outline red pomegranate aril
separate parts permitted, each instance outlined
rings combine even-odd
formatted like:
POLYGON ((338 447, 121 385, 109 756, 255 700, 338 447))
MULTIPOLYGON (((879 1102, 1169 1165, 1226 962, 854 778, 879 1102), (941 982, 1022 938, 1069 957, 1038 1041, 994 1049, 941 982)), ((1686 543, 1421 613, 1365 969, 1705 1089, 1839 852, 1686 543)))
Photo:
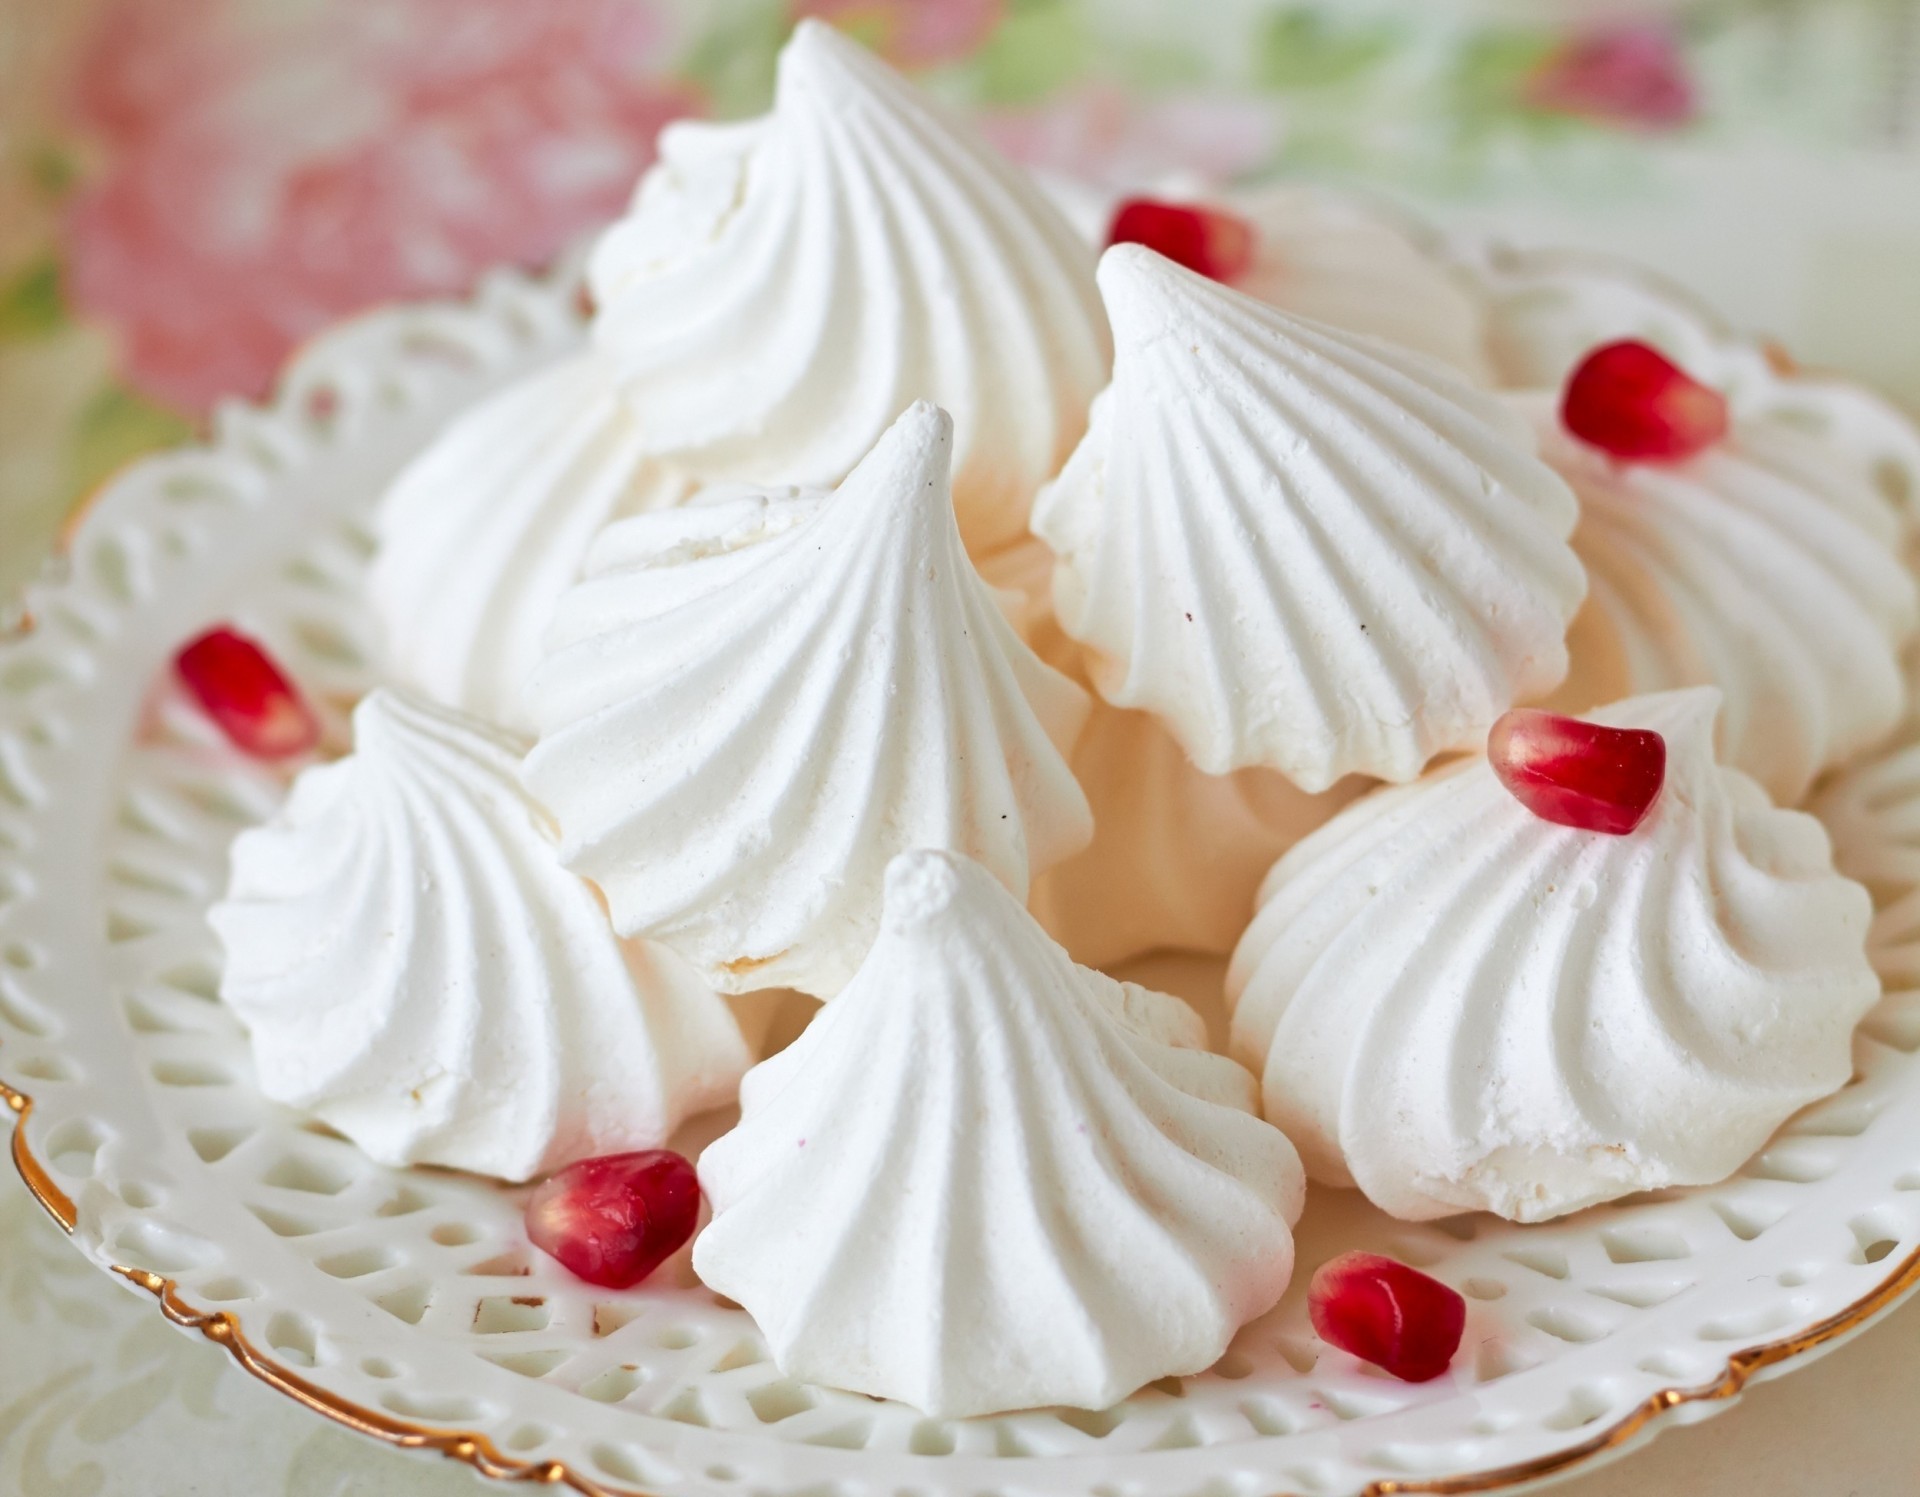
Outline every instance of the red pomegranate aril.
POLYGON ((1562 826, 1615 835, 1629 834, 1641 823, 1659 796, 1664 782, 1667 749, 1662 735, 1650 730, 1611 727, 1536 709, 1515 709, 1503 715, 1493 726, 1486 745, 1490 764, 1503 786, 1534 815, 1562 826))
POLYGON ((584 1281, 612 1290, 636 1285, 688 1241, 696 1228, 701 1198, 695 1169, 685 1158, 668 1150, 652 1150, 581 1160, 559 1171, 533 1191, 525 1210, 525 1226, 531 1242, 584 1281))
POLYGON ((1560 417, 1569 433, 1622 461, 1678 462, 1696 455, 1726 435, 1729 421, 1726 399, 1720 392, 1697 381, 1649 345, 1629 339, 1604 345, 1591 351, 1571 375, 1563 393, 1560 417))
POLYGON ((1248 221, 1220 209, 1134 197, 1123 202, 1116 211, 1109 230, 1108 244, 1139 243, 1195 272, 1223 282, 1232 282, 1253 264, 1256 231, 1248 221))
POLYGON ((1458 1348, 1464 1327, 1465 1302, 1460 1294, 1426 1274, 1383 1256, 1352 1250, 1320 1266, 1309 1283, 1308 1304, 1312 1326, 1323 1340, 1408 1382, 1427 1382, 1446 1371, 1458 1348))
POLYGON ((256 757, 274 759, 294 756, 311 750, 320 739, 320 726, 314 713, 283 671, 258 643, 228 626, 216 626, 182 648, 175 660, 176 673, 201 707, 235 746, 256 757))

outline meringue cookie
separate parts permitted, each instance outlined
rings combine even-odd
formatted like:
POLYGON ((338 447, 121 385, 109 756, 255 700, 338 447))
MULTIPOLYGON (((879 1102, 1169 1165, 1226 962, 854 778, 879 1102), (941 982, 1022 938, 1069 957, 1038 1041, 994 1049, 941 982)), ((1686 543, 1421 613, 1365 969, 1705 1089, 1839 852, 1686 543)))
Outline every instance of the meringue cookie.
POLYGON ((248 1026, 261 1089, 268 1098, 312 1111, 385 1165, 438 1164, 519 1182, 587 1156, 662 1145, 683 1117, 729 1101, 750 1057, 727 1006, 664 948, 617 941, 591 888, 560 866, 543 816, 516 783, 517 746, 481 722, 397 691, 380 689, 356 707, 352 756, 303 771, 280 815, 234 841, 229 891, 208 915, 228 954, 220 992, 248 1026))
POLYGON ((1253 1080, 1233 1062, 1165 1036, 1198 1026, 1183 1004, 1075 966, 985 870, 953 854, 914 851, 888 866, 881 933, 856 978, 789 1049, 748 1073, 740 1125, 705 1151, 698 1172, 715 1217, 694 1245, 694 1269, 708 1286, 749 1309, 786 1376, 904 1401, 941 1418, 1051 1405, 1105 1408, 1156 1377, 1197 1373, 1214 1363, 1240 1325, 1274 1305, 1289 1280, 1305 1180, 1287 1138, 1252 1114, 1253 1080))
POLYGON ((368 579, 368 598, 385 635, 392 673, 434 698, 516 731, 532 730, 520 693, 540 656, 540 642, 557 598, 576 577, 590 537, 611 517, 669 506, 682 500, 690 485, 642 457, 638 423, 617 396, 606 360, 590 351, 565 358, 511 385, 456 420, 391 484, 376 515, 378 546, 368 579))
POLYGON ((781 56, 774 111, 749 123, 670 125, 628 216, 605 234, 590 262, 596 336, 646 420, 645 447, 706 478, 827 485, 841 481, 907 403, 925 397, 955 417, 954 492, 964 539, 979 554, 1020 536, 1033 493, 1083 433, 1087 403, 1106 378, 1111 347, 1092 281, 1093 255, 1029 181, 872 55, 819 22, 802 20, 781 56))
POLYGON ((586 578, 563 599, 530 693, 543 734, 523 773, 531 792, 558 816, 564 860, 606 891, 618 929, 669 943, 724 992, 785 985, 828 998, 852 975, 875 932, 886 860, 910 846, 949 847, 979 859, 1021 897, 1032 873, 1082 848, 1091 837, 1091 814, 1065 759, 1087 715, 1087 695, 1025 647, 968 561, 952 517, 948 479, 952 422, 923 402, 907 411, 835 494, 705 503, 611 525, 590 552, 586 578))
POLYGON ((1908 662, 1909 713, 1888 746, 1827 780, 1807 806, 1833 838, 1835 863, 1840 872, 1870 889, 1876 906, 1868 941, 1869 957, 1887 989, 1908 994, 1920 991, 1920 718, 1913 688, 1916 661, 1908 662))
POLYGON ((1462 279, 1427 251, 1392 216, 1356 195, 1314 185, 1288 183, 1230 195, 1221 204, 1251 223, 1256 235, 1254 264, 1233 282, 1236 288, 1295 315, 1354 333, 1379 336, 1446 363, 1478 385, 1492 384, 1493 372, 1486 350, 1485 312, 1462 279))
POLYGON ((1714 763, 1711 738, 1719 693, 1700 688, 1628 700, 1592 714, 1593 721, 1658 730, 1668 745, 1665 787, 1644 822, 1626 837, 1580 831, 1539 820, 1502 787, 1483 757, 1366 797, 1299 844, 1274 867, 1228 975, 1234 1053, 1261 1066, 1266 1115, 1291 1135, 1316 1180, 1358 1187, 1390 1215, 1416 1220, 1481 1208, 1518 1221, 1539 1221, 1638 1190, 1718 1181, 1737 1169, 1793 1111, 1843 1085, 1851 1073, 1850 1032, 1880 991, 1863 949, 1872 907, 1866 890, 1834 873, 1828 841, 1812 817, 1774 808, 1750 778, 1714 763))
POLYGON ((1054 604, 1065 631, 1091 648, 1091 678, 1106 701, 1159 714, 1199 768, 1212 774, 1262 764, 1317 792, 1352 772, 1406 781, 1439 751, 1479 744, 1492 721, 1516 700, 1551 689, 1565 673, 1564 631, 1585 589, 1581 569, 1566 541, 1577 519, 1573 494, 1534 454, 1525 421, 1427 358, 1289 316, 1136 246, 1120 245, 1103 257, 1099 277, 1119 343, 1113 384, 1096 400, 1089 434, 1036 504, 1032 527, 1055 551, 1054 604))
POLYGON ((1623 696, 1690 685, 1717 685, 1725 695, 1719 738, 1721 759, 1757 778, 1779 804, 1798 804, 1819 774, 1883 740, 1900 719, 1906 697, 1899 654, 1920 623, 1915 583, 1899 559, 1902 520, 1874 488, 1845 467, 1825 461, 1824 443, 1775 421, 1739 421, 1728 439, 1683 464, 1620 464, 1575 440, 1561 428, 1550 398, 1523 401, 1541 433, 1544 455, 1572 483, 1583 505, 1573 544, 1590 574, 1591 594, 1569 638, 1574 668, 1552 703, 1573 711, 1623 696))
POLYGON ((1227 955, 1251 920, 1259 882, 1279 856, 1364 791, 1370 782, 1354 777, 1319 795, 1309 795, 1272 770, 1254 768, 1210 776, 1196 768, 1156 717, 1096 702, 1070 762, 1094 812, 1094 838, 1088 848, 1035 879, 1028 905, 1042 926, 1084 966, 1109 966, 1153 950, 1174 949, 1227 955))

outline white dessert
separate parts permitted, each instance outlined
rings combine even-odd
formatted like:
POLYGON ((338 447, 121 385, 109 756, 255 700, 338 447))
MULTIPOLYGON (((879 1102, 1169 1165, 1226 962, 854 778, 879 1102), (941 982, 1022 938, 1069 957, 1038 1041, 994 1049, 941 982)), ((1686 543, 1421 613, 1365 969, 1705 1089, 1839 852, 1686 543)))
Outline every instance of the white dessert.
POLYGON ((1197 1048, 1198 1021, 1177 1002, 1076 967, 985 869, 948 853, 907 852, 888 867, 881 933, 857 976, 794 1045, 747 1075, 741 1125, 706 1150, 698 1169, 715 1218, 695 1243, 694 1267, 707 1284, 750 1310, 785 1375, 903 1401, 941 1417, 1050 1405, 1103 1409, 1156 1377, 1202 1371, 1220 1356, 1237 1327, 1275 1304, 1292 1273, 1292 1225, 1302 1209, 1305 1181, 1287 1138, 1252 1114, 1253 1080, 1233 1062, 1197 1048))
POLYGON ((1477 384, 1491 384, 1484 311, 1461 277, 1421 246, 1403 226, 1359 196, 1315 185, 1281 184, 1228 195, 1221 205, 1245 219, 1255 231, 1254 263, 1233 282, 1235 288, 1294 315, 1354 333, 1381 337, 1446 363, 1477 384))
POLYGON ((781 56, 773 112, 748 123, 670 125, 628 216, 605 234, 591 261, 596 340, 617 366, 623 390, 645 416, 645 448, 705 478, 827 486, 842 480, 910 401, 927 398, 951 412, 955 422, 954 492, 967 545, 982 554, 1021 535, 1032 496, 1084 431, 1087 402, 1108 376, 1109 340, 1092 281, 1093 255, 1024 176, 868 52, 817 22, 802 21, 781 56))
POLYGON ((1096 703, 1070 762, 1094 812, 1092 844, 1035 879, 1029 904, 1042 926, 1084 966, 1109 966, 1154 950, 1174 949, 1225 956, 1231 951, 1251 919, 1257 887, 1276 859, 1369 786, 1355 777, 1311 796, 1271 769, 1250 768, 1213 776, 1198 770, 1155 716, 1096 703))
POLYGON ((441 701, 518 732, 533 726, 520 696, 557 598, 574 581, 591 536, 612 517, 665 507, 684 498, 690 484, 643 457, 638 422, 613 389, 605 359, 591 351, 562 360, 515 383, 462 416, 400 474, 383 499, 376 521, 378 545, 367 594, 386 641, 389 667, 397 678, 441 701))
POLYGON ((1554 687, 1566 672, 1565 629, 1584 592, 1584 576, 1567 542, 1577 515, 1572 493, 1534 454, 1526 423, 1502 404, 1427 358, 1293 317, 1126 244, 1103 256, 1099 276, 1118 342, 1113 384, 1095 401, 1089 434, 1034 507, 1033 530, 1055 550, 1054 602, 1064 630, 1089 647, 1091 679, 1108 703, 1156 712, 1199 768, 1212 774, 1262 764, 1315 793, 1353 772, 1403 782, 1443 750, 1477 746, 1502 710, 1554 687))
POLYGON ((1539 819, 1500 785, 1484 758, 1462 761, 1409 786, 1379 790, 1343 812, 1276 864, 1228 975, 1235 1053, 1262 1070, 1266 1114, 1295 1140, 1314 1179, 1358 1187, 1383 1210, 1413 1220, 1477 1209, 1537 1222, 1636 1190, 1719 1181, 1740 1166, 1793 1111, 1845 1084, 1853 1026, 1880 992, 1863 948, 1872 906, 1866 890, 1835 873, 1826 834, 1812 817, 1774 808, 1753 780, 1713 760, 1717 691, 1700 688, 1628 700, 1591 714, 1593 721, 1659 731, 1667 744, 1665 787, 1640 827, 1624 837, 1577 830, 1539 819))
POLYGON ((1574 670, 1553 702, 1571 711, 1625 696, 1692 685, 1716 685, 1725 696, 1719 731, 1722 760, 1753 775, 1781 804, 1799 804, 1818 775, 1883 740, 1899 720, 1906 700, 1899 655, 1920 624, 1915 582, 1901 561, 1903 519, 1869 481, 1833 459, 1828 444, 1777 420, 1736 421, 1728 438, 1681 464, 1619 463, 1566 434, 1548 397, 1523 402, 1541 432, 1543 455, 1573 484, 1583 509, 1573 545, 1590 574, 1590 596, 1569 637, 1574 670))
POLYGON ((725 992, 784 985, 829 998, 853 975, 878 925, 880 880, 892 855, 915 846, 954 849, 980 861, 1021 898, 1032 874, 1087 845, 1091 813, 1066 761, 1087 714, 1087 696, 1023 644, 966 557, 953 517, 948 481, 953 423, 923 402, 910 408, 832 496, 738 497, 618 522, 595 543, 584 580, 563 599, 531 695, 543 736, 524 766, 527 786, 559 819, 564 860, 606 891, 617 929, 668 943, 725 992))
POLYGON ((302 773, 280 815, 235 840, 229 891, 208 915, 227 952, 221 994, 248 1025, 261 1090, 271 1099, 310 1110, 383 1164, 438 1164, 519 1182, 579 1158, 661 1145, 683 1117, 730 1100, 749 1056, 725 1003, 664 948, 616 940, 593 890, 559 865, 549 826, 516 781, 518 746, 478 721, 393 690, 377 690, 355 709, 353 754, 302 773))

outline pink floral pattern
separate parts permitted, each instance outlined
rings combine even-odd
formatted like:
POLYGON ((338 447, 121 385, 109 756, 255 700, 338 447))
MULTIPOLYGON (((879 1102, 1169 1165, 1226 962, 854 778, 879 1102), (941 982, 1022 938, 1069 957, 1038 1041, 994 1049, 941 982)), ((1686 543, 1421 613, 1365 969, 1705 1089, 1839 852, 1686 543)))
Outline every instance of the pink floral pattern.
POLYGON ((1016 161, 1113 187, 1139 186, 1173 174, 1190 174, 1213 180, 1234 179, 1266 163, 1278 148, 1282 134, 1271 102, 1216 94, 1172 94, 1144 100, 1108 83, 1079 85, 1036 107, 990 113, 981 122, 990 139, 1016 161))
POLYGON ((1528 102, 1537 109, 1578 116, 1613 125, 1650 130, 1672 129, 1693 121, 1697 110, 1695 91, 1676 37, 1663 25, 1650 23, 1615 26, 1579 36, 1562 45, 1536 73, 1527 92, 1528 102))
POLYGON ((1005 15, 1005 0, 797 0, 793 14, 826 20, 860 39, 902 67, 921 68, 962 58, 979 48, 1005 15))
POLYGON ((114 0, 79 68, 72 107, 99 146, 105 168, 77 194, 65 222, 66 292, 78 310, 119 330, 127 377, 146 394, 193 412, 225 393, 259 395, 293 345, 343 315, 377 301, 459 291, 495 262, 539 263, 622 206, 664 122, 700 105, 689 86, 661 81, 667 24, 647 0, 383 0, 380 4, 287 8, 241 21, 229 0, 114 0))

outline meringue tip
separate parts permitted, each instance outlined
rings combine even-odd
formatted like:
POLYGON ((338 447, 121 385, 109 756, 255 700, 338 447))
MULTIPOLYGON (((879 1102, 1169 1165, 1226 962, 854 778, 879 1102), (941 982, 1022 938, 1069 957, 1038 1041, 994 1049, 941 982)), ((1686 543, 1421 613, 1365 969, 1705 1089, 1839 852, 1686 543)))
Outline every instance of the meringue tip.
POLYGON ((788 89, 798 86, 821 85, 836 89, 847 87, 850 72, 886 66, 870 50, 825 21, 810 17, 799 21, 779 55, 777 66, 777 91, 783 102, 788 89))
POLYGON ((859 488, 869 484, 893 501, 906 489, 915 500, 937 499, 943 505, 951 507, 951 474, 954 426, 950 414, 927 400, 920 400, 907 407, 880 437, 842 488, 859 488))
POLYGON ((952 908, 961 895, 966 873, 961 857, 953 853, 936 849, 913 849, 894 856, 885 869, 883 895, 885 924, 894 929, 912 928, 937 918, 952 908))
POLYGON ((1096 281, 1117 344, 1136 343, 1166 325, 1168 302, 1181 295, 1201 288, 1222 295, 1236 295, 1228 288, 1190 270, 1149 247, 1135 243, 1119 243, 1103 251, 1096 269, 1096 281))

